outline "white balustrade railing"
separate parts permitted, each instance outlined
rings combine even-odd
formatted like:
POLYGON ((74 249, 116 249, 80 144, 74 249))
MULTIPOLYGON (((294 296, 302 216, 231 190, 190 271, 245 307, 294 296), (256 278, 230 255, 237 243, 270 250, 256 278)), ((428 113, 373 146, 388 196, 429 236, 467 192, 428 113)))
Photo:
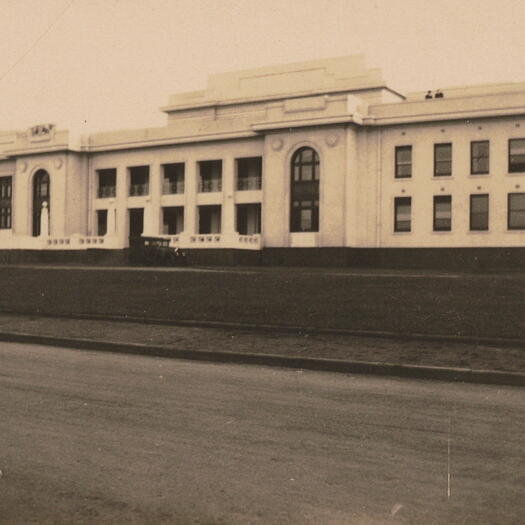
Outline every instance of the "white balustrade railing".
POLYGON ((241 191, 246 190, 260 190, 262 181, 261 177, 249 176, 251 177, 239 177, 237 180, 237 190, 241 191))
MULTIPOLYGON (((0 235, 0 249, 52 250, 76 250, 99 249, 122 249, 127 247, 127 240, 114 236, 88 236, 76 234, 69 236, 35 236, 0 235)), ((208 234, 188 234, 182 233, 174 235, 157 235, 170 241, 170 246, 182 249, 203 248, 217 248, 238 249, 259 250, 262 246, 261 236, 259 234, 249 235, 212 233, 208 234)))
POLYGON ((185 185, 184 181, 178 181, 172 182, 168 181, 164 181, 162 189, 164 195, 175 194, 183 194, 185 190, 185 185))
POLYGON ((241 235, 237 233, 231 234, 212 233, 208 234, 180 234, 176 236, 163 236, 171 239, 170 245, 176 247, 183 249, 200 248, 217 248, 240 249, 259 250, 262 246, 261 237, 259 234, 251 235, 241 235))

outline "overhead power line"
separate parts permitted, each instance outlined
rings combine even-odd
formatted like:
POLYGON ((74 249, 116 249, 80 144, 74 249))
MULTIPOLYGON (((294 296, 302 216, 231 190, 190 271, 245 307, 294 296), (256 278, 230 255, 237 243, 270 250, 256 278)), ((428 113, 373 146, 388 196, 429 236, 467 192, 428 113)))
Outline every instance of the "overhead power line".
POLYGON ((54 28, 60 19, 71 6, 75 0, 70 0, 66 6, 63 9, 55 18, 44 31, 31 45, 0 77, 0 82, 23 61, 31 52, 46 35, 54 28))

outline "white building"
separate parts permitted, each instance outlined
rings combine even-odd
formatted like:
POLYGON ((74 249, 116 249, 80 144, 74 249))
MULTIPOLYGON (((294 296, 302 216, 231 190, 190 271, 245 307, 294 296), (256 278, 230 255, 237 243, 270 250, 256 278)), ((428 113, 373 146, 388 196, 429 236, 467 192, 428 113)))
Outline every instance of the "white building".
POLYGON ((61 258, 85 254, 124 253, 132 236, 167 236, 173 245, 187 250, 197 262, 206 260, 296 263, 396 265, 430 264, 484 259, 518 264, 525 250, 525 84, 490 85, 445 89, 440 93, 402 95, 386 85, 379 70, 367 69, 361 55, 210 76, 207 90, 173 95, 162 109, 168 118, 166 127, 93 134, 76 140, 51 125, 36 126, 24 132, 0 133, 0 253, 4 260, 22 260, 51 252, 61 258))

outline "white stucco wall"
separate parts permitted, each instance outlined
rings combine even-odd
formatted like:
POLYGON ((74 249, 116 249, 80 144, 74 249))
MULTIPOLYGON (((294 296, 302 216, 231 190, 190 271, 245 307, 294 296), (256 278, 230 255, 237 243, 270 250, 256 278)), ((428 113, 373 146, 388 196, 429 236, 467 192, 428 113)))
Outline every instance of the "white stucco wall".
POLYGON ((184 235, 198 234, 198 205, 221 205, 221 234, 235 235, 235 205, 245 203, 262 203, 262 245, 268 247, 426 247, 525 246, 525 231, 507 231, 507 194, 525 191, 525 173, 508 174, 508 140, 525 137, 525 85, 450 90, 450 97, 426 100, 421 93, 406 99, 386 86, 378 70, 365 68, 363 57, 347 57, 212 76, 206 90, 172 96, 166 108, 166 127, 98 133, 75 142, 68 133, 52 126, 42 135, 38 129, 0 134, 0 175, 13 176, 13 229, 0 232, 0 244, 9 245, 8 237, 32 235, 32 179, 38 168, 48 171, 51 180, 50 227, 51 236, 96 235, 96 210, 108 210, 115 220, 116 247, 128 246, 130 208, 144 208, 144 235, 162 235, 162 206, 184 206, 184 235), (318 232, 290 233, 290 161, 294 152, 305 145, 316 149, 320 159, 320 212, 318 232), (237 191, 235 185, 235 158, 263 157, 262 190, 237 191), (469 195, 479 193, 490 194, 490 227, 488 232, 469 232, 469 195), (208 160, 222 160, 222 191, 198 193, 198 162, 208 160), (185 163, 185 194, 162 195, 162 164, 185 163), (452 232, 433 232, 433 195, 452 195, 452 232), (477 140, 490 140, 490 174, 470 175, 470 142, 477 140), (394 233, 394 197, 412 197, 412 232, 394 233), (435 143, 452 142, 452 177, 433 177, 435 143), (149 165, 149 195, 129 197, 129 167, 149 165), (116 197, 97 199, 97 169, 117 169, 116 197), (395 146, 412 145, 412 178, 395 179, 395 146))
POLYGON ((525 231, 508 231, 507 226, 507 193, 525 191, 525 173, 508 173, 508 139, 525 137, 525 118, 505 118, 399 126, 384 129, 381 150, 382 167, 381 202, 380 210, 381 222, 381 245, 391 247, 422 247, 525 246, 525 231), (489 194, 489 230, 480 232, 469 231, 470 194, 489 194), (452 232, 433 232, 433 195, 452 195, 452 232), (470 175, 470 142, 490 140, 490 172, 486 175, 470 175), (394 197, 412 196, 412 233, 394 233, 394 197), (452 143, 452 176, 434 177, 434 143, 452 143), (413 173, 411 179, 395 179, 395 146, 412 145, 413 173))

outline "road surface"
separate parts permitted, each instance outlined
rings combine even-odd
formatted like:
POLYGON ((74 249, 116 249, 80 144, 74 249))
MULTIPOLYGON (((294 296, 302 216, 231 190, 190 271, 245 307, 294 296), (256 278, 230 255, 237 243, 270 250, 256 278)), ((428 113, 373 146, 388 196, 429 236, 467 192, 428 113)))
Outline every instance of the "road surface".
POLYGON ((0 523, 65 523, 286 524, 447 524, 522 523, 525 515, 524 470, 525 389, 455 384, 295 371, 250 366, 202 364, 185 361, 0 343, 0 523))

